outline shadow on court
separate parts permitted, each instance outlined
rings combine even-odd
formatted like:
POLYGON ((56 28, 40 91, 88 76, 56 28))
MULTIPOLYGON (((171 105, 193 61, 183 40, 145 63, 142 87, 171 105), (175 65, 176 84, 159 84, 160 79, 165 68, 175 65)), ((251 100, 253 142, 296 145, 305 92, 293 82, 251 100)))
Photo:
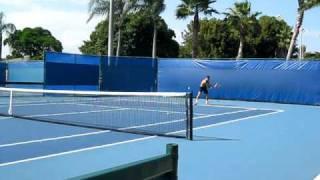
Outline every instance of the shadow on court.
POLYGON ((194 136, 193 142, 194 141, 240 141, 240 139, 228 138, 217 137, 201 136, 194 136))

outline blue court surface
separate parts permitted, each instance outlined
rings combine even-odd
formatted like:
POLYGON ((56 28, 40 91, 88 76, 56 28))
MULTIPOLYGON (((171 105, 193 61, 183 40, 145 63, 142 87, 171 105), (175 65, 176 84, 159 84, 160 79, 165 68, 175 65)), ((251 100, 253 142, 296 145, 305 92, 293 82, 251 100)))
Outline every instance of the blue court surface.
MULTIPOLYGON (((117 166, 165 153, 165 145, 169 143, 177 143, 179 147, 179 179, 186 180, 211 180, 215 179, 222 180, 242 179, 247 180, 311 180, 320 173, 320 155, 319 136, 320 120, 320 107, 314 106, 292 105, 265 103, 213 100, 207 106, 202 100, 194 109, 194 140, 141 135, 84 128, 33 121, 8 117, 0 117, 0 179, 65 179, 117 166)), ((48 112, 48 106, 40 101, 34 111, 34 116, 48 115, 51 111, 53 116, 63 116, 69 119, 83 117, 87 118, 104 110, 103 108, 94 110, 85 108, 72 111, 65 105, 48 112)), ((127 113, 130 109, 125 109, 127 113)))

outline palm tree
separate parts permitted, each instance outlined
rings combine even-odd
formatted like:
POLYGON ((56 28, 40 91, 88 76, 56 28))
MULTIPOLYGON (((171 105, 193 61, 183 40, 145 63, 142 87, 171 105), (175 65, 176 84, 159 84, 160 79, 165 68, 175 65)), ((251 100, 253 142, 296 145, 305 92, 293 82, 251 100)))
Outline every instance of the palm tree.
POLYGON ((143 6, 142 10, 150 16, 151 16, 154 25, 153 30, 153 43, 152 54, 152 58, 156 58, 157 44, 157 28, 158 24, 161 19, 160 15, 165 9, 165 7, 164 0, 143 0, 143 6))
MULTIPOLYGON (((113 12, 116 19, 115 23, 116 22, 119 28, 117 33, 118 35, 117 45, 116 56, 120 56, 121 43, 122 27, 124 20, 129 12, 134 10, 137 2, 137 0, 117 0, 113 2, 113 4, 114 12, 113 12)), ((110 8, 110 0, 90 0, 89 5, 89 11, 90 15, 87 21, 88 23, 94 16, 98 15, 103 16, 107 15, 108 20, 110 16, 108 16, 110 8)))
POLYGON ((288 44, 290 43, 291 33, 291 27, 287 26, 285 22, 282 20, 281 19, 280 24, 278 24, 280 30, 279 31, 276 35, 277 39, 279 40, 277 44, 277 48, 276 52, 275 57, 279 57, 284 58, 286 57, 286 54, 288 50, 288 44))
POLYGON ((4 20, 4 13, 2 12, 0 12, 0 61, 2 58, 2 46, 3 36, 2 36, 4 32, 9 33, 13 33, 15 30, 16 29, 14 25, 10 23, 5 23, 4 20))
POLYGON ((303 23, 304 16, 304 12, 307 10, 311 9, 320 5, 320 0, 298 0, 298 10, 297 15, 296 24, 294 28, 293 34, 292 35, 290 44, 286 59, 288 60, 291 58, 294 48, 296 41, 303 23))
POLYGON ((203 13, 206 15, 212 15, 212 13, 219 13, 214 9, 209 7, 210 5, 211 4, 216 2, 216 0, 181 0, 183 4, 178 5, 176 12, 176 17, 179 19, 184 19, 188 17, 189 16, 193 16, 193 22, 192 49, 192 58, 196 58, 198 55, 198 46, 199 48, 198 36, 200 29, 200 22, 199 13, 203 13))
POLYGON ((229 12, 225 13, 224 13, 231 24, 237 28, 239 33, 240 39, 239 45, 238 52, 236 59, 239 59, 243 57, 243 52, 245 37, 249 28, 249 26, 253 24, 255 21, 257 16, 261 14, 260 12, 251 13, 251 3, 246 0, 247 1, 241 2, 237 2, 235 3, 233 8, 228 8, 229 12))
POLYGON ((117 45, 116 56, 120 56, 121 43, 122 31, 122 26, 124 21, 126 17, 129 12, 134 10, 136 6, 136 2, 138 1, 129 0, 125 0, 125 1, 120 2, 120 6, 123 8, 118 9, 121 11, 117 14, 120 14, 118 24, 119 29, 118 30, 118 38, 117 45))

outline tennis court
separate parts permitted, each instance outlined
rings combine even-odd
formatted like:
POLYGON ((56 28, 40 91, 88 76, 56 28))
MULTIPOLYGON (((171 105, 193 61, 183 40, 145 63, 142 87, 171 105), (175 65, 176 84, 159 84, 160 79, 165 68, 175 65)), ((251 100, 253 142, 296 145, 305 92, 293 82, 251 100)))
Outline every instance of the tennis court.
MULTIPOLYGON (((6 117, 1 117, 1 150, 0 169, 2 178, 6 179, 27 177, 29 179, 39 178, 39 174, 25 169, 18 167, 40 168, 37 165, 33 167, 33 164, 49 161, 53 162, 57 159, 79 156, 84 153, 83 158, 87 159, 85 154, 103 150, 112 152, 124 145, 134 146, 139 149, 140 143, 147 142, 151 139, 155 140, 154 143, 158 145, 157 141, 168 141, 181 142, 184 144, 196 144, 202 141, 228 140, 228 137, 215 139, 213 136, 203 137, 200 129, 208 129, 214 131, 215 127, 236 123, 247 120, 253 120, 268 116, 272 117, 284 111, 279 109, 257 108, 241 106, 234 106, 219 102, 208 105, 201 103, 193 108, 194 112, 193 123, 194 137, 194 141, 172 138, 162 138, 155 136, 149 136, 89 128, 43 122, 38 121, 43 119, 58 122, 64 120, 69 121, 74 120, 80 126, 94 124, 102 127, 106 122, 99 123, 103 118, 117 120, 111 123, 116 127, 120 127, 125 130, 138 130, 143 127, 142 132, 170 134, 184 134, 186 131, 185 123, 184 100, 182 101, 183 107, 179 107, 180 100, 168 98, 172 100, 151 99, 143 96, 133 97, 125 96, 122 100, 122 105, 117 97, 86 97, 88 96, 74 97, 50 96, 47 91, 45 96, 41 93, 32 93, 32 89, 29 93, 24 92, 14 93, 13 98, 13 114, 18 114, 22 118, 6 117), (156 123, 152 123, 142 120, 158 118, 156 123), (12 173, 15 171, 24 171, 21 174, 12 173), (117 112, 121 111, 121 115, 117 112), (141 119, 140 123, 137 119, 141 119), (129 118, 135 116, 135 118, 129 118)), ((72 167, 72 171, 60 172, 53 176, 53 179, 66 178, 73 174, 74 176, 84 174, 83 170, 72 167)), ((9 96, 1 96, 1 104, 0 109, 2 114, 8 111, 9 96)), ((97 152, 100 159, 111 158, 97 152)), ((63 171, 64 167, 59 170, 60 165, 51 164, 59 171, 63 171)), ((77 161, 70 161, 73 167, 79 165, 77 161)), ((140 152, 140 158, 145 158, 145 152, 140 152)), ((85 166, 95 162, 91 159, 85 166)), ((127 158, 131 158, 126 156, 118 159, 127 158)), ((86 172, 91 172, 89 167, 86 172)), ((66 165, 70 162, 66 160, 66 165)), ((114 156, 115 160, 119 158, 114 156)))
MULTIPOLYGON (((194 137, 193 141, 182 139, 140 135, 129 133, 124 133, 109 131, 99 131, 91 129, 5 117, 1 117, 1 156, 0 179, 40 179, 44 177, 48 179, 64 179, 95 171, 120 165, 163 153, 163 148, 165 144, 174 142, 179 144, 181 152, 179 159, 179 179, 195 179, 199 177, 203 179, 232 179, 240 176, 249 179, 269 179, 281 177, 285 179, 305 179, 315 177, 319 171, 319 149, 316 145, 319 123, 313 119, 319 114, 319 108, 310 106, 272 104, 268 103, 258 103, 227 101, 212 101, 212 105, 207 106, 202 102, 194 108, 196 114, 194 120, 195 125, 194 137), (308 164, 306 167, 301 164, 308 164), (265 177, 260 176, 265 173, 265 177)), ((79 118, 81 112, 73 109, 68 110, 74 112, 74 118, 79 118)), ((62 107, 59 112, 65 113, 62 107)), ((46 104, 41 106, 46 109, 46 104)))

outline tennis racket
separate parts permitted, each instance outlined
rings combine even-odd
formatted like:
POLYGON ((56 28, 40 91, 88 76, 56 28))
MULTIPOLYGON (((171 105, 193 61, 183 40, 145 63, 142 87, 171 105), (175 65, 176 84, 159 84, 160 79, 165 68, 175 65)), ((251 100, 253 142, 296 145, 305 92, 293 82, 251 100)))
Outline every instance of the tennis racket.
POLYGON ((213 86, 213 88, 220 88, 221 86, 221 84, 219 83, 215 83, 213 86))

